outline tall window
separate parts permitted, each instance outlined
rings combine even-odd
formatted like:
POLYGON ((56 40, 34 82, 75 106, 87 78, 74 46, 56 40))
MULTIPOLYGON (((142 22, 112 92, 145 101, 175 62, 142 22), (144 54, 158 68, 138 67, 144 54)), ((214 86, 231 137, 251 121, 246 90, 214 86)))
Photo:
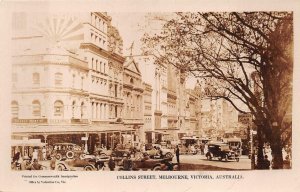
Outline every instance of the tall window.
POLYGON ((72 103, 72 118, 76 117, 75 116, 75 110, 76 102, 74 100, 72 103))
POLYGON ((72 88, 75 88, 75 74, 73 74, 72 77, 72 88))
POLYGON ((35 85, 39 85, 40 83, 40 77, 39 73, 33 73, 32 77, 33 81, 34 86, 35 85))
POLYGON ((62 101, 55 101, 54 106, 54 116, 59 117, 63 117, 64 111, 64 106, 62 101))
POLYGON ((104 70, 104 74, 106 71, 106 64, 104 62, 104 66, 103 68, 104 70))
POLYGON ((32 113, 33 117, 39 117, 37 118, 41 117, 41 106, 39 101, 36 100, 32 102, 32 113))
POLYGON ((55 86, 61 86, 62 85, 62 81, 63 77, 62 73, 55 73, 55 86))
POLYGON ((117 89, 117 85, 115 85, 115 97, 117 97, 117 93, 118 93, 117 89))
POLYGON ((118 108, 116 104, 115 109, 115 118, 117 118, 117 116, 118 108))
POLYGON ((12 101, 11 104, 11 108, 12 118, 18 118, 18 114, 19 110, 18 102, 16 101, 12 101))
POLYGON ((81 105, 81 110, 80 108, 81 114, 81 120, 84 116, 84 102, 82 102, 81 105))
POLYGON ((94 58, 92 58, 92 63, 91 68, 94 69, 94 58))

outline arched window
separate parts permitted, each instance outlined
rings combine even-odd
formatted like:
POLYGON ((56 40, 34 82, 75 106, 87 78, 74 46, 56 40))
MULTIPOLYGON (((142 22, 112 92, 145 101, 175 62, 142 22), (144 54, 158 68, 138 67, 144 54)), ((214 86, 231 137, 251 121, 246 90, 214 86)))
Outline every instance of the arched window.
POLYGON ((35 117, 40 118, 41 116, 41 106, 39 101, 38 100, 34 100, 32 103, 32 115, 35 117))
POLYGON ((72 103, 72 118, 76 117, 75 116, 75 112, 76 102, 74 100, 72 103))
POLYGON ((12 118, 18 118, 19 108, 18 102, 16 101, 12 101, 11 104, 11 108, 12 118))
POLYGON ((55 101, 54 106, 54 116, 59 117, 63 117, 64 111, 64 105, 62 101, 55 101))
POLYGON ((58 72, 59 73, 55 73, 55 86, 61 86, 62 84, 63 74, 58 72))
POLYGON ((33 73, 32 76, 33 84, 35 85, 39 85, 40 83, 40 77, 39 73, 33 73))

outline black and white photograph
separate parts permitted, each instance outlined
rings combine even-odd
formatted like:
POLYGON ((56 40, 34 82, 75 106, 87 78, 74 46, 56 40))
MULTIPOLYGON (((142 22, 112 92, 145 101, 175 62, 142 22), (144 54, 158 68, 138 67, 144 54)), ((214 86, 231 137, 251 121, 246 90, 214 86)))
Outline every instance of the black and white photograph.
MULTIPOLYGON (((11 8, 9 12, 9 60, 6 64, 10 69, 5 74, 8 79, 6 95, 7 117, 8 143, 9 153, 0 156, 8 161, 5 168, 12 175, 19 175, 19 180, 31 184, 63 185, 81 181, 80 176, 84 174, 84 179, 100 177, 114 178, 112 182, 131 183, 139 179, 144 182, 174 180, 171 182, 183 182, 194 181, 193 185, 181 191, 197 191, 194 184, 211 180, 212 185, 214 181, 247 182, 247 175, 256 174, 260 176, 277 175, 281 172, 292 177, 298 164, 297 160, 295 123, 299 122, 295 114, 296 84, 300 82, 295 74, 296 50, 296 16, 298 12, 292 9, 212 9, 174 9, 165 11, 161 9, 132 9, 123 11, 106 9, 57 9, 50 6, 48 10, 35 9, 31 10, 11 8), (73 179, 57 181, 34 180, 34 174, 39 178, 55 177, 77 177, 73 179)), ((233 189, 227 184, 226 192, 233 189)), ((268 189, 273 189, 269 182, 268 189)))

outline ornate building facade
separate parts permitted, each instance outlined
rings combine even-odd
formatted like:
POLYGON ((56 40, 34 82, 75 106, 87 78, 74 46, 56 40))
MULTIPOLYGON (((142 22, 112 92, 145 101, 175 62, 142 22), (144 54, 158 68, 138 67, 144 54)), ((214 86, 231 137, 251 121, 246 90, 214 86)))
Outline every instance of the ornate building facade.
POLYGON ((12 61, 12 100, 11 104, 12 118, 12 138, 17 139, 23 139, 40 138, 44 143, 65 142, 74 142, 83 146, 86 150, 93 151, 95 146, 103 145, 113 147, 122 140, 122 134, 129 134, 134 135, 134 130, 125 127, 122 119, 124 102, 123 97, 123 64, 125 59, 122 55, 122 40, 117 29, 111 26, 111 18, 105 13, 95 12, 93 13, 67 14, 55 14, 51 15, 30 13, 19 13, 14 15, 13 22, 14 30, 13 39, 14 47, 12 61))
POLYGON ((131 55, 126 60, 124 64, 123 83, 123 95, 125 103, 124 104, 124 125, 128 128, 135 130, 135 134, 132 140, 136 142, 142 141, 145 138, 143 126, 144 122, 143 107, 143 96, 144 88, 142 82, 141 73, 138 64, 131 55))

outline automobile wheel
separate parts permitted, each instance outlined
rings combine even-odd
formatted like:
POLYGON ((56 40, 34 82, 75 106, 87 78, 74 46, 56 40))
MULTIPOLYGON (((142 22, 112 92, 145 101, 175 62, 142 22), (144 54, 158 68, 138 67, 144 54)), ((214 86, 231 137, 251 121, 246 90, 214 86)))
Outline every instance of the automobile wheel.
POLYGON ((60 163, 57 167, 58 172, 59 171, 63 171, 66 170, 65 166, 61 164, 60 163))
POLYGON ((62 159, 62 155, 59 153, 57 154, 55 155, 57 156, 55 156, 57 160, 61 160, 62 159))
POLYGON ((239 162, 239 158, 236 158, 236 161, 239 162))
POLYGON ((212 160, 212 156, 209 154, 208 156, 207 154, 207 159, 211 161, 212 160))
POLYGON ((93 171, 95 169, 90 165, 88 165, 84 167, 84 170, 87 171, 93 171))
POLYGON ((66 154, 67 158, 70 159, 74 158, 74 152, 70 151, 69 150, 66 154))
POLYGON ((219 157, 219 161, 222 161, 222 157, 219 157))
POLYGON ((225 155, 225 160, 227 163, 228 159, 228 155, 225 155))
POLYGON ((169 152, 165 154, 165 157, 168 158, 172 158, 173 157, 172 153, 169 152))
POLYGON ((161 167, 159 166, 155 166, 153 169, 153 171, 160 171, 161 169, 161 167))
POLYGON ((80 155, 80 159, 84 159, 86 155, 86 153, 85 155, 84 153, 80 155))

